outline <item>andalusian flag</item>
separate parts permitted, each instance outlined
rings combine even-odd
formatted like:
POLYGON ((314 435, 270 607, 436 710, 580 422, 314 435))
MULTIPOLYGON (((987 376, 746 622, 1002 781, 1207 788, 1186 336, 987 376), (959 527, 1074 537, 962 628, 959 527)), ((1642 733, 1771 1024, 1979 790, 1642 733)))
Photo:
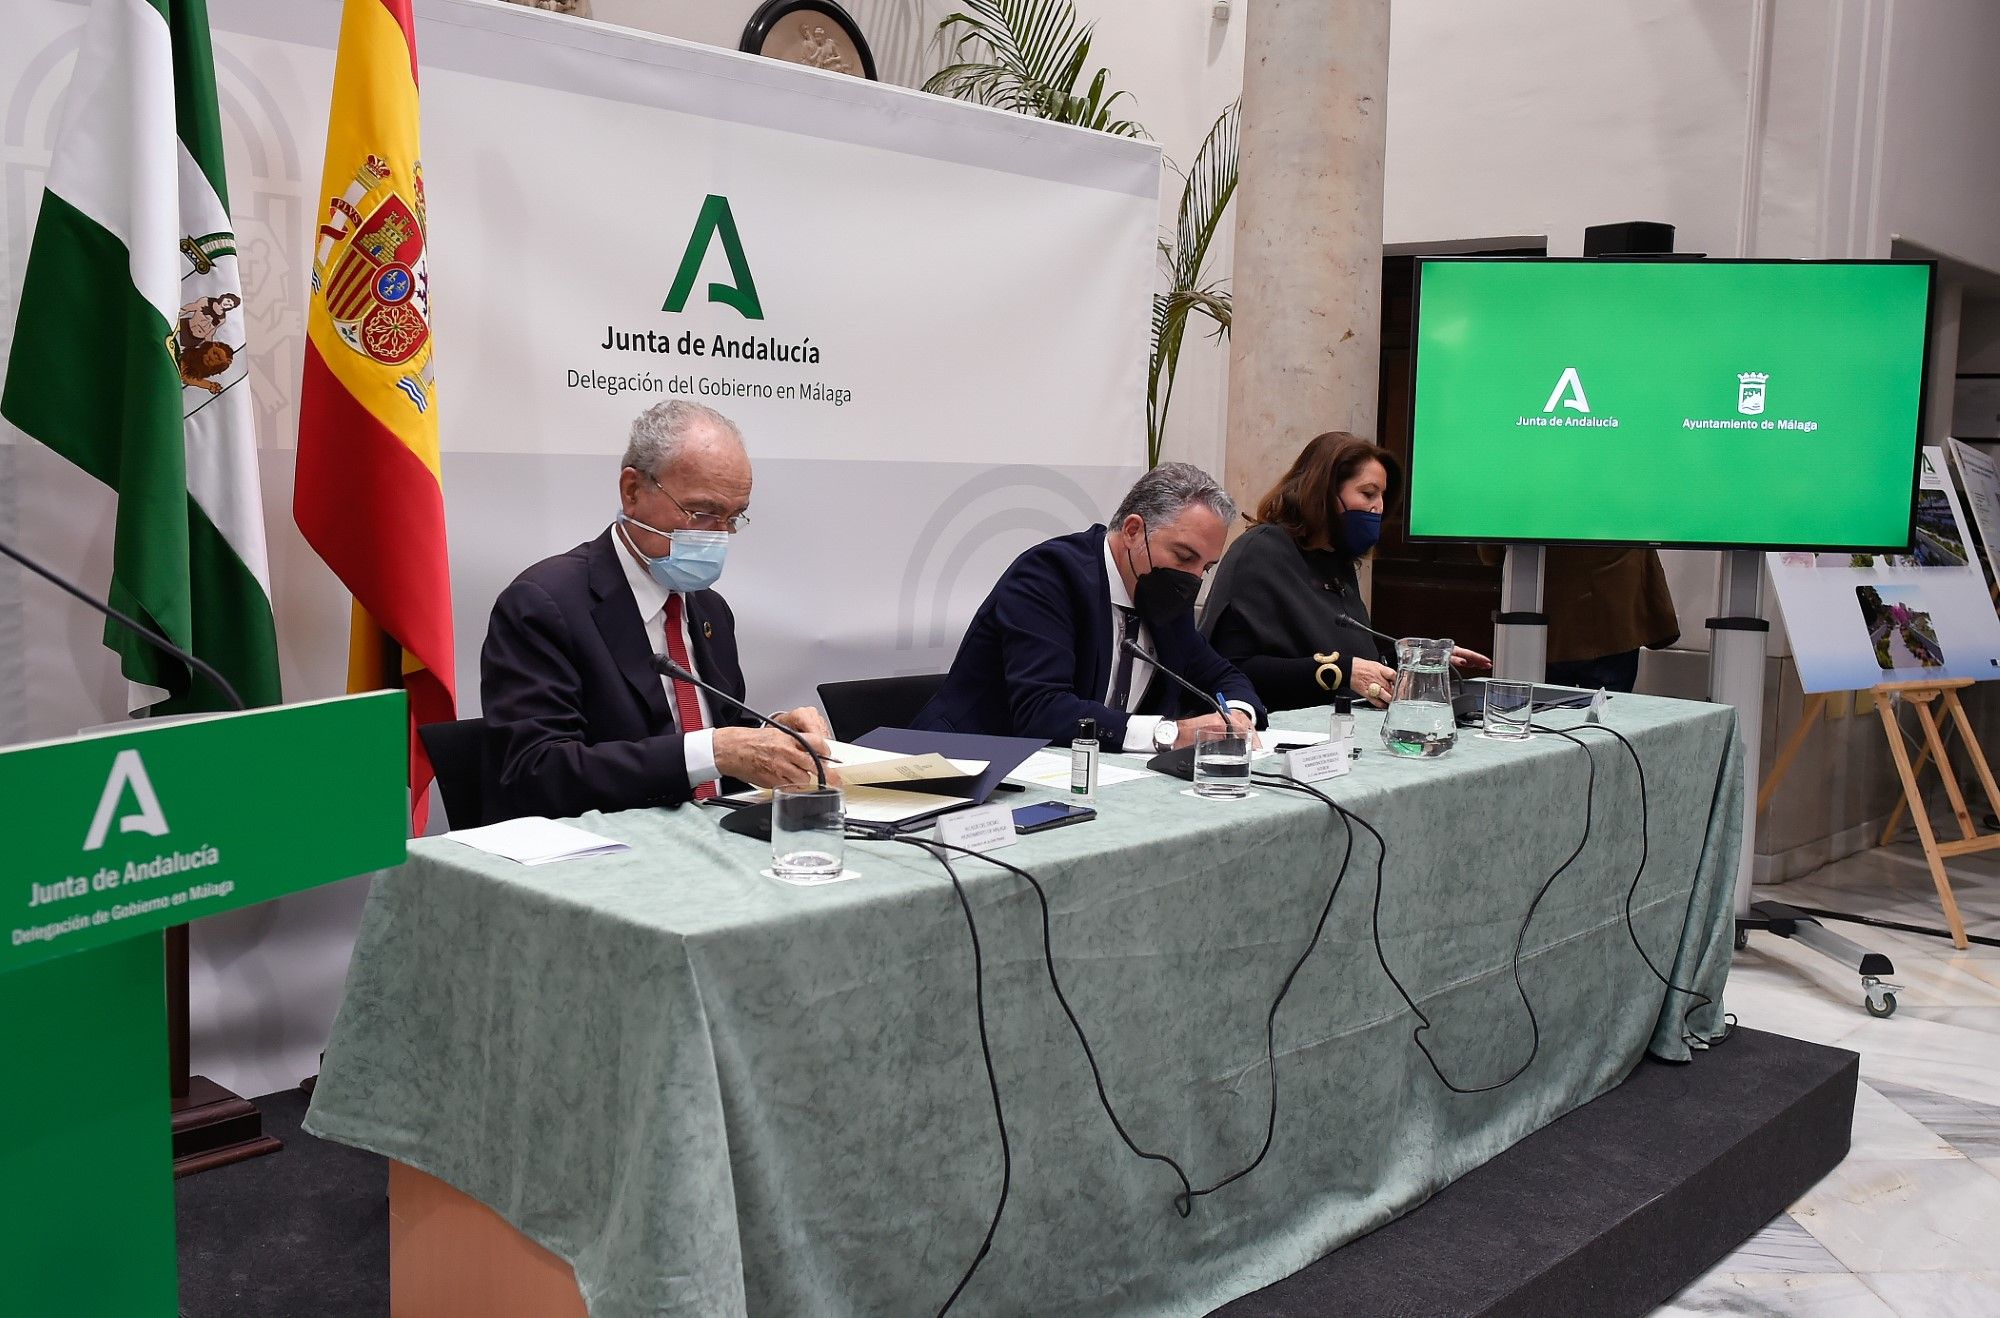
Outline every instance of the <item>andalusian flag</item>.
POLYGON ((299 529, 355 597, 348 659, 350 692, 402 685, 408 693, 413 824, 422 830, 431 770, 414 728, 455 717, 451 604, 442 493, 426 253, 427 212, 420 158, 416 51, 410 0, 344 0, 321 193, 323 212, 314 245, 294 508, 299 529))
MULTIPOLYGON (((246 319, 229 216, 205 0, 96 0, 86 22, 34 231, 0 414, 118 492, 110 600, 220 670, 251 706, 281 700, 250 398, 246 319)), ((135 688, 130 706, 165 713, 223 709, 227 703, 210 683, 111 622, 104 636, 135 688)))

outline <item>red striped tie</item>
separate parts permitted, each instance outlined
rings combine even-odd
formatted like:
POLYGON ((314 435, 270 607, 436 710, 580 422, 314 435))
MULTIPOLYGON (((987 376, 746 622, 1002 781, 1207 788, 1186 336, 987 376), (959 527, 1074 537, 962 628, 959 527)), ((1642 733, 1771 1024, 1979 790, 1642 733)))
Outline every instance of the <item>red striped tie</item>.
MULTIPOLYGON (((682 630, 683 598, 679 593, 671 593, 667 602, 664 625, 667 654, 672 661, 688 672, 695 672, 682 630)), ((684 735, 704 728, 696 687, 678 679, 672 679, 675 710, 680 732, 684 735)), ((695 800, 706 800, 718 794, 715 782, 710 780, 695 787, 693 793, 695 800)))

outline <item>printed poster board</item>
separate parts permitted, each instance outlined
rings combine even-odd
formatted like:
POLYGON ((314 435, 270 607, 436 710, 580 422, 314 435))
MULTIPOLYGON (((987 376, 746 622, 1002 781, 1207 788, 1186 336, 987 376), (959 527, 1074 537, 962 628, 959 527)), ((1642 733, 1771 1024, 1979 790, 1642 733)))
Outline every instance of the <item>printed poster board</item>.
POLYGON ((1989 581, 2000 580, 2000 563, 1994 558, 1996 546, 2000 546, 2000 466, 1981 449, 1955 438, 1948 441, 1969 516, 1985 554, 1989 581))
POLYGON ((1772 553, 1766 556, 1805 692, 1812 693, 1865 688, 1886 682, 1947 678, 2000 679, 2000 616, 1996 616, 1942 447, 1925 446, 1919 482, 1915 543, 1909 554, 1772 553))

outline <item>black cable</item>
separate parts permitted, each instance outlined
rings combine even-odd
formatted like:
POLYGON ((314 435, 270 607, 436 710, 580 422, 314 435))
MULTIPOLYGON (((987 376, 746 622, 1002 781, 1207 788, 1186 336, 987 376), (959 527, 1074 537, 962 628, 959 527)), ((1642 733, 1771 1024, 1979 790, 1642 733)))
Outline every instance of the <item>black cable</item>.
POLYGON ((1371 915, 1373 946, 1384 973, 1420 1023, 1410 1037, 1442 1084, 1452 1092, 1466 1095, 1490 1092, 1504 1087, 1525 1074, 1538 1055, 1540 1039, 1539 1021, 1521 975, 1521 959, 1527 933, 1537 909, 1555 882, 1581 855, 1589 835, 1589 795, 1594 789, 1594 765, 1587 793, 1585 837, 1569 857, 1545 880, 1532 900, 1518 932, 1510 969, 1530 1023, 1531 1045, 1527 1058, 1506 1078, 1484 1086, 1461 1086, 1447 1076, 1422 1036, 1434 1025, 1391 968, 1382 943, 1380 924, 1386 842, 1372 824, 1312 786, 1289 776, 1271 773, 1253 775, 1260 784, 1276 789, 1308 794, 1322 801, 1350 824, 1350 846, 1352 825, 1358 824, 1376 840, 1375 889, 1371 915))
MULTIPOLYGON (((1633 762, 1638 779, 1641 820, 1641 842, 1639 862, 1624 897, 1624 918, 1630 939, 1648 969, 1666 988, 1669 994, 1679 993, 1691 1000, 1687 1010, 1688 1016, 1704 1007, 1714 1005, 1714 999, 1700 991, 1675 984, 1655 963, 1637 933, 1633 907, 1650 851, 1649 792, 1642 760, 1630 738, 1603 723, 1583 723, 1566 730, 1542 724, 1531 724, 1531 729, 1560 737, 1579 747, 1594 764, 1589 747, 1573 733, 1594 730, 1604 732, 1617 739, 1633 762)), ((1734 1015, 1724 1013, 1722 1031, 1712 1036, 1700 1034, 1683 1025, 1682 1042, 1713 1047, 1727 1041, 1737 1024, 1734 1015)), ((1683 928, 1692 910, 1695 887, 1691 885, 1683 917, 1683 928)))
POLYGON ((966 920, 974 957, 976 1007, 980 1044, 995 1115, 1002 1157, 1002 1184, 988 1228, 973 1259, 937 1313, 941 1318, 951 1309, 989 1253, 1009 1197, 1011 1185, 1011 1148, 987 1026, 983 969, 983 951, 970 903, 960 880, 941 843, 870 829, 857 829, 856 836, 872 840, 899 841, 926 850, 945 869, 966 920))
POLYGON ((1274 1140, 1278 1101, 1275 1047, 1275 1019, 1298 974, 1319 943, 1332 906, 1344 880, 1354 841, 1350 828, 1347 848, 1307 945, 1288 972, 1266 1015, 1267 1064, 1270 1074, 1270 1102, 1266 1133, 1258 1153, 1243 1167, 1206 1188, 1196 1188, 1186 1170, 1171 1156, 1141 1147, 1127 1129, 1109 1097, 1103 1073, 1085 1031, 1060 982, 1053 949, 1051 907, 1042 885, 1030 872, 990 854, 942 842, 898 836, 885 838, 928 849, 949 850, 986 861, 1024 880, 1034 892, 1041 911, 1044 960, 1051 987, 1077 1039, 1093 1077, 1098 1100, 1120 1139, 1137 1158, 1166 1165, 1182 1184, 1174 1199, 1175 1212, 1184 1219, 1191 1215, 1194 1200, 1215 1193, 1252 1172, 1264 1160, 1274 1140))
MULTIPOLYGON (((1031 872, 989 854, 954 844, 851 824, 850 831, 859 839, 897 842, 924 850, 944 867, 967 922, 975 960, 975 992, 981 1048, 1001 1142, 1003 1182, 993 1216, 978 1251, 938 1314, 949 1312, 989 1253, 1011 1188, 1011 1150, 986 1021, 982 949, 969 901, 947 851, 985 860, 1027 882, 1041 911, 1044 963, 1052 990, 1085 1056, 1100 1104, 1121 1141, 1139 1159, 1165 1164, 1182 1184, 1173 1201, 1179 1217, 1190 1217, 1194 1200, 1217 1192, 1258 1168, 1274 1143, 1278 1104, 1275 1020, 1296 978, 1317 947, 1351 862, 1357 824, 1376 841, 1375 882, 1371 910, 1371 941, 1384 974, 1420 1023, 1410 1037, 1442 1084, 1453 1093, 1469 1095, 1499 1090, 1525 1074, 1539 1055, 1540 1025, 1521 973, 1521 961, 1532 919, 1554 884, 1584 853, 1592 831, 1596 776, 1595 756, 1573 732, 1595 726, 1617 738, 1633 761, 1639 780, 1641 811, 1641 859, 1626 893, 1624 911, 1628 934, 1647 967, 1668 989, 1693 999, 1689 1013, 1714 1003, 1706 994, 1673 984, 1658 968, 1638 937, 1632 907, 1650 852, 1649 794, 1642 761, 1628 737, 1602 724, 1585 724, 1569 731, 1535 723, 1534 729, 1565 738, 1585 753, 1587 772, 1584 834, 1572 852, 1537 889, 1517 933, 1509 968, 1530 1023, 1531 1043, 1527 1058, 1506 1078, 1481 1086, 1461 1086, 1448 1077, 1422 1036, 1434 1025, 1392 969, 1383 946, 1380 924, 1387 842, 1373 825, 1320 790, 1290 775, 1262 771, 1253 776, 1263 786, 1319 799, 1342 820, 1347 838, 1342 859, 1307 945, 1287 973, 1266 1015, 1266 1042, 1270 1098, 1265 1136, 1256 1155, 1242 1168, 1199 1190, 1174 1157, 1140 1147, 1118 1115, 1090 1041, 1059 980, 1053 946, 1052 911, 1046 891, 1031 872)), ((1725 1014, 1723 1031, 1711 1037, 1683 1029, 1683 1040, 1713 1046, 1729 1039, 1737 1022, 1725 1014)))
MULTIPOLYGON (((103 615, 119 623, 160 651, 179 661, 187 663, 194 671, 208 678, 236 711, 245 711, 247 706, 230 682, 210 664, 105 601, 100 601, 5 542, 0 540, 0 552, 103 615)), ((186 693, 169 693, 177 696, 186 693)))

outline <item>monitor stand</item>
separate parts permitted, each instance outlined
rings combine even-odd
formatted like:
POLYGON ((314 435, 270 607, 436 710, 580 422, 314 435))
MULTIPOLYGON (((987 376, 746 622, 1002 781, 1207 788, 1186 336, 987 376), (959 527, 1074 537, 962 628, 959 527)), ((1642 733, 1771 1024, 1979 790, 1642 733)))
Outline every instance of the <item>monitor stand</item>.
POLYGON ((1762 930, 1794 941, 1852 970, 1862 981, 1864 1007, 1873 1015, 1885 1016, 1895 1011, 1894 985, 1885 982, 1894 972, 1890 960, 1826 929, 1814 917, 1778 902, 1752 902, 1752 878, 1754 866, 1768 624, 1763 614, 1764 557, 1759 551, 1723 550, 1718 573, 1718 616, 1706 620, 1711 637, 1709 699, 1732 705, 1739 711, 1738 730, 1744 749, 1743 840, 1735 886, 1736 950, 1745 949, 1750 930, 1762 930))

